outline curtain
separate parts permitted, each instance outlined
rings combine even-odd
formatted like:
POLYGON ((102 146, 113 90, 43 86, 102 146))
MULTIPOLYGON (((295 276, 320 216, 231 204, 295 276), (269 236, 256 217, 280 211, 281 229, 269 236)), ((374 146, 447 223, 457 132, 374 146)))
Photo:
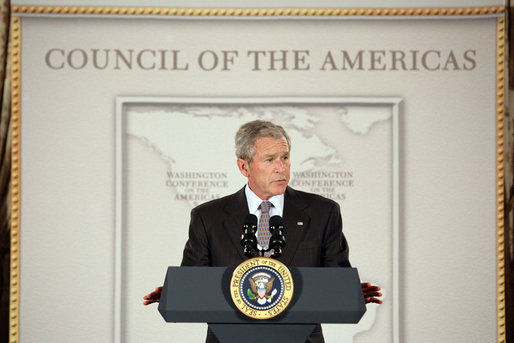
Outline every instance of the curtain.
POLYGON ((8 51, 9 39, 10 9, 10 0, 0 0, 0 97, 1 114, 0 123, 0 233, 0 342, 8 342, 8 329, 9 289, 10 259, 10 191, 11 145, 10 128, 11 124, 10 101, 11 94, 10 79, 10 59, 8 51))

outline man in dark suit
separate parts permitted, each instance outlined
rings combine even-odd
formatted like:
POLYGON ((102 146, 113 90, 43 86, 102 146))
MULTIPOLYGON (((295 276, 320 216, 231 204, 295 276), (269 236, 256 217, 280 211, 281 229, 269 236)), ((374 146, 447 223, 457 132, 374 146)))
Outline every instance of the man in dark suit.
MULTIPOLYGON (((287 245, 282 256, 277 259, 289 266, 300 267, 350 267, 348 256, 348 246, 341 230, 342 223, 338 204, 332 201, 317 195, 298 191, 287 186, 284 195, 283 219, 286 230, 287 245)), ((223 198, 200 205, 192 211, 189 235, 184 251, 182 266, 237 266, 246 259, 241 244, 241 228, 243 220, 249 212, 247 198, 245 194, 248 190, 244 188, 238 192, 223 198)))
MULTIPOLYGON (((289 137, 283 128, 270 122, 258 120, 243 125, 236 134, 236 148, 237 164, 240 171, 248 180, 247 185, 234 194, 202 204, 192 210, 189 231, 189 237, 184 250, 182 266, 236 266, 246 259, 241 244, 241 225, 246 215, 250 213, 260 218, 263 211, 269 211, 269 216, 278 215, 282 217, 286 228, 287 245, 282 256, 277 258, 288 266, 303 267, 350 267, 347 242, 342 232, 342 222, 339 205, 333 201, 314 194, 294 190, 288 186, 290 175, 290 162, 289 158, 291 145, 289 137)), ((381 302, 377 297, 381 295, 378 287, 362 284, 363 291, 366 302, 381 302)), ((308 342, 324 342, 320 324, 318 325, 309 338, 308 342)), ((144 297, 146 305, 159 300, 161 287, 144 297)), ((216 337, 209 330, 206 342, 217 342, 216 337)), ((267 247, 266 238, 258 239, 263 248, 267 247)))

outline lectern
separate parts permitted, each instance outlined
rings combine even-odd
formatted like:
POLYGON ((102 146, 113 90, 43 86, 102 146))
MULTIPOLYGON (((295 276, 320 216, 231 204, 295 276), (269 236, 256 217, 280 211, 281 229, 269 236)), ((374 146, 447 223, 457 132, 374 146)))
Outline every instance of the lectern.
POLYGON ((232 302, 229 287, 234 267, 169 267, 167 273, 158 309, 167 322, 206 322, 221 343, 262 342, 264 338, 267 343, 303 343, 318 323, 357 323, 366 311, 357 268, 289 268, 294 281, 294 292, 292 300, 287 310, 276 317, 264 320, 250 318, 241 313, 232 302))

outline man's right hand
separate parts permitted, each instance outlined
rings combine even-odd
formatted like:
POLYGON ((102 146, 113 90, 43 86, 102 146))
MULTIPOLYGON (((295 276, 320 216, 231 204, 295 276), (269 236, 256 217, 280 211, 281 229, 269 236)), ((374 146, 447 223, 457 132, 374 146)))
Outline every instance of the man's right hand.
POLYGON ((143 297, 144 301, 145 300, 143 304, 146 305, 153 304, 151 303, 159 302, 160 300, 161 295, 163 287, 161 286, 159 287, 157 287, 154 291, 143 297))

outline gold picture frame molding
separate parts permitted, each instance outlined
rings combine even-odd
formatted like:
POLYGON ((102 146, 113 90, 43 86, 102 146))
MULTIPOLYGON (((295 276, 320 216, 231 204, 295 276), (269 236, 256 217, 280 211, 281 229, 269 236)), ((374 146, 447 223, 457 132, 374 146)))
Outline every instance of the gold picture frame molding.
POLYGON ((19 273, 20 267, 19 263, 20 259, 20 244, 19 240, 20 234, 20 169, 21 165, 20 160, 20 132, 21 110, 21 82, 20 78, 21 72, 21 28, 20 17, 14 15, 11 19, 11 26, 10 31, 11 39, 10 43, 11 47, 10 51, 11 55, 11 118, 12 122, 11 127, 12 142, 11 151, 11 214, 10 279, 9 323, 9 342, 14 343, 19 342, 19 291, 20 287, 19 282, 20 278, 19 273))
POLYGON ((497 87, 496 98, 497 146, 496 150, 497 156, 497 215, 497 341, 500 343, 505 343, 506 339, 505 296, 505 264, 504 223, 505 219, 504 212, 505 184, 504 151, 504 116, 505 112, 504 97, 505 57, 505 17, 500 17, 497 21, 497 87))
POLYGON ((11 6, 12 13, 47 14, 63 14, 96 15, 100 14, 107 15, 150 15, 173 16, 428 16, 438 15, 458 16, 500 14, 505 12, 505 6, 479 7, 453 8, 353 8, 349 9, 339 8, 265 8, 259 9, 255 8, 251 9, 243 8, 155 8, 123 7, 91 7, 69 6, 11 6))
POLYGON ((497 19, 497 50, 496 115, 497 144, 496 148, 497 190, 496 196, 497 212, 497 343, 506 343, 505 292, 504 205, 505 192, 504 143, 504 124, 505 106, 504 102, 505 68, 505 6, 454 8, 354 8, 350 9, 332 8, 265 8, 261 9, 231 8, 158 8, 57 6, 11 6, 10 50, 11 58, 11 115, 12 119, 11 178, 11 250, 10 273, 9 334, 9 343, 18 343, 19 339, 20 243, 20 158, 21 84, 21 14, 86 15, 111 15, 132 16, 143 15, 166 16, 230 16, 234 17, 277 16, 307 17, 314 16, 324 17, 329 16, 397 16, 401 17, 432 16, 469 16, 500 15, 497 19))

